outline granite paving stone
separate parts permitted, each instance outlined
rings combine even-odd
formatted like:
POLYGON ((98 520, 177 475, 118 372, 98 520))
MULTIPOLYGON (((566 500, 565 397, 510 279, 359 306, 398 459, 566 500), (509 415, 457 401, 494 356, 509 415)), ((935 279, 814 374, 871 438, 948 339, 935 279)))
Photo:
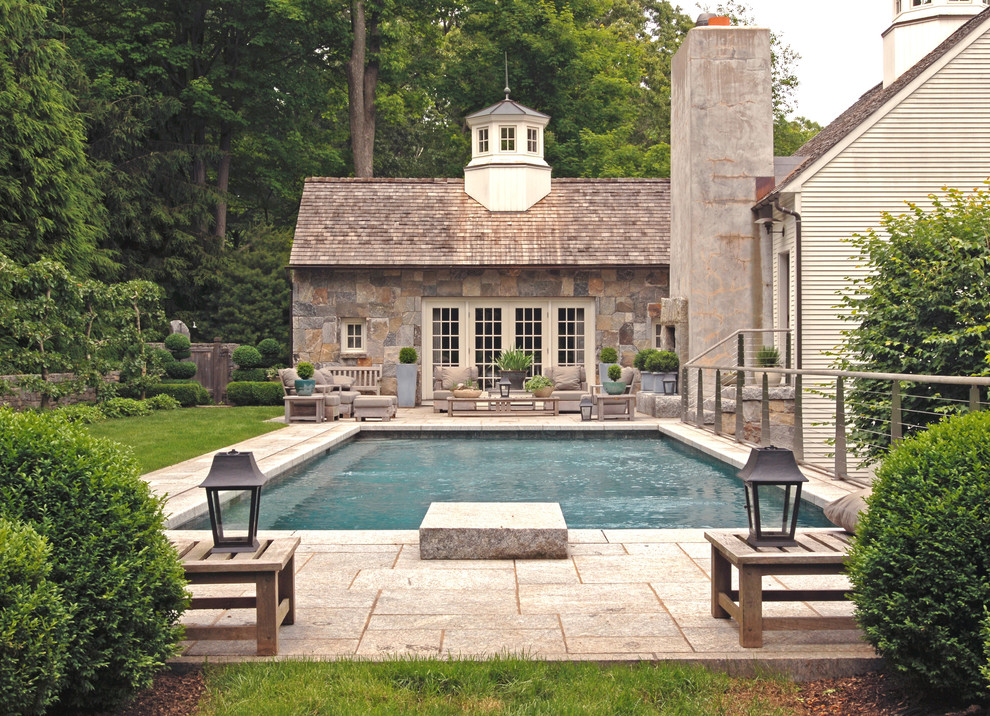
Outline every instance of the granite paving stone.
POLYGON ((443 652, 456 656, 484 656, 502 654, 537 656, 543 653, 551 653, 564 651, 564 640, 559 628, 551 629, 449 629, 444 632, 443 652))

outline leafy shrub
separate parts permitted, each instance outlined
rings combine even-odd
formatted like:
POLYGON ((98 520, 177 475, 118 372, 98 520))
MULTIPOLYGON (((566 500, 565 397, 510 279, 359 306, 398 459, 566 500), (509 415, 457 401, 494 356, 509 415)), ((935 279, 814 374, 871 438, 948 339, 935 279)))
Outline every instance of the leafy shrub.
POLYGON ((658 350, 654 348, 649 348, 638 351, 633 361, 633 366, 637 369, 641 371, 647 370, 646 365, 648 358, 652 355, 656 354, 658 350))
POLYGON ((167 350, 158 347, 150 349, 149 354, 149 363, 160 366, 167 366, 168 364, 176 362, 176 360, 173 354, 167 350))
POLYGON ((778 349, 773 346, 768 346, 764 345, 759 348, 756 355, 756 363, 761 367, 778 367, 780 364, 780 355, 778 349))
POLYGON ((174 361, 165 366, 165 372, 168 377, 174 379, 191 379, 197 373, 197 368, 196 363, 184 361, 174 361))
POLYGON ((868 639, 895 670, 907 676, 923 688, 945 696, 972 699, 988 696, 980 671, 986 663, 980 625, 990 605, 990 511, 990 413, 981 412, 947 420, 904 442, 888 455, 878 470, 868 510, 861 518, 849 564, 858 620, 868 639))
POLYGON ((402 364, 415 364, 418 359, 418 354, 414 347, 402 347, 399 352, 399 362, 402 364))
POLYGON ((609 347, 605 347, 600 350, 600 361, 603 363, 618 363, 618 354, 615 348, 609 347))
POLYGON ((53 412, 53 416, 57 416, 68 422, 75 422, 85 424, 92 424, 104 421, 106 417, 99 407, 82 403, 78 403, 61 407, 53 412))
POLYGON ((990 613, 988 613, 983 623, 983 627, 982 632, 984 644, 985 665, 981 669, 983 675, 988 685, 990 685, 990 613))
POLYGON ((106 418, 115 418, 139 416, 149 414, 151 410, 149 406, 143 401, 119 397, 117 398, 112 398, 100 404, 99 408, 106 418))
POLYGON ((536 375, 524 382, 524 389, 530 392, 544 388, 551 387, 555 384, 548 378, 541 375, 536 375))
POLYGON ((499 370, 510 371, 527 371, 530 367, 533 361, 533 355, 520 349, 508 349, 501 352, 496 358, 495 363, 499 370))
POLYGON ((151 387, 147 391, 147 396, 168 395, 175 399, 182 407, 187 407, 210 404, 211 402, 208 391, 195 381, 185 382, 164 382, 151 387))
POLYGON ((251 369, 234 369, 231 374, 231 380, 235 382, 261 382, 267 379, 266 369, 260 368, 253 368, 251 369))
POLYGON ((244 369, 263 367, 263 360, 262 355, 255 347, 248 345, 241 345, 232 352, 232 360, 237 367, 244 369))
POLYGON ((300 378, 300 379, 307 380, 311 379, 315 371, 314 366, 308 362, 301 362, 296 366, 296 371, 300 378))
POLYGON ((227 385, 227 400, 234 405, 279 405, 283 404, 284 392, 281 384, 270 382, 232 382, 227 385))
POLYGON ((607 373, 611 381, 619 381, 621 377, 621 368, 618 364, 614 364, 609 367, 607 373))
POLYGON ((52 570, 49 545, 30 525, 0 517, 0 701, 7 714, 41 714, 55 698, 61 688, 69 638, 69 610, 57 586, 48 578, 52 570))
POLYGON ((677 354, 671 351, 657 351, 649 357, 646 362, 646 368, 647 372, 666 373, 676 372, 679 367, 679 360, 677 354))
POLYGON ((280 360, 283 352, 283 347, 279 342, 271 338, 267 338, 258 343, 257 349, 262 358, 262 367, 267 368, 272 366, 280 360))
POLYGON ((174 652, 182 631, 176 622, 186 603, 185 578, 176 554, 164 534, 163 498, 154 497, 140 478, 136 460, 116 443, 91 437, 84 428, 36 414, 0 410, 0 514, 32 525, 51 545, 51 580, 58 584, 71 613, 69 642, 65 649, 66 669, 58 704, 60 711, 73 712, 114 708, 139 688, 149 685, 153 675, 174 652))
POLYGON ((166 394, 157 394, 145 400, 145 404, 153 411, 166 410, 173 410, 181 407, 179 402, 174 398, 166 394))
POLYGON ((191 354, 190 348, 191 344, 189 338, 182 334, 174 333, 167 336, 164 340, 165 347, 177 361, 186 358, 188 358, 191 354))

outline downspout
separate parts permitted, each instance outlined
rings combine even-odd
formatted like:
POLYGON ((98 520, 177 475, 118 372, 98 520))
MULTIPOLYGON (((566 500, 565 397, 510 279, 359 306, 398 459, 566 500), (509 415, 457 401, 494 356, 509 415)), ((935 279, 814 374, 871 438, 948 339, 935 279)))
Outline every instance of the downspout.
POLYGON ((802 322, 802 263, 801 259, 802 241, 802 221, 800 213, 782 207, 778 199, 774 199, 774 208, 781 213, 794 217, 795 221, 795 243, 793 267, 795 282, 795 369, 801 369, 803 362, 802 345, 803 341, 802 322))
POLYGON ((289 343, 289 360, 290 366, 295 365, 296 359, 294 351, 294 317, 293 313, 294 301, 294 294, 293 273, 292 268, 287 266, 285 269, 287 279, 290 285, 290 314, 288 339, 289 343))

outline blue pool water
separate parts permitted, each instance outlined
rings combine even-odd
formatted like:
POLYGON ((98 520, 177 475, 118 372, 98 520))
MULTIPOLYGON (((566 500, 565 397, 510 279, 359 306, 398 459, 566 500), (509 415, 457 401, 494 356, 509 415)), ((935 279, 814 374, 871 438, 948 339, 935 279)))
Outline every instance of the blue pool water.
MULTIPOLYGON (((429 437, 363 436, 269 482, 263 490, 259 525, 261 529, 418 529, 431 501, 497 502, 560 502, 568 528, 746 528, 743 483, 735 477, 736 469, 655 434, 641 437, 619 437, 614 434, 604 437, 429 437)), ((820 508, 804 501, 799 520, 803 527, 830 526, 820 508)), ((188 529, 209 529, 208 517, 183 526, 188 529)))

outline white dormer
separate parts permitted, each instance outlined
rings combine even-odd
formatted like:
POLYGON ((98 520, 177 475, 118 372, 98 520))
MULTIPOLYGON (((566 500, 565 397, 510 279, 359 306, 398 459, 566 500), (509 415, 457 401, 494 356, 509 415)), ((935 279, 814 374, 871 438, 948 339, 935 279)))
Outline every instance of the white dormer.
POLYGON ((472 134, 472 160, 465 169, 465 192, 491 211, 525 211, 551 192, 551 168, 544 159, 544 131, 550 117, 509 99, 507 93, 506 99, 465 118, 472 134))
POLYGON ((884 87, 889 86, 902 74, 935 48, 971 17, 986 9, 990 0, 893 0, 893 23, 883 34, 884 48, 884 87))

